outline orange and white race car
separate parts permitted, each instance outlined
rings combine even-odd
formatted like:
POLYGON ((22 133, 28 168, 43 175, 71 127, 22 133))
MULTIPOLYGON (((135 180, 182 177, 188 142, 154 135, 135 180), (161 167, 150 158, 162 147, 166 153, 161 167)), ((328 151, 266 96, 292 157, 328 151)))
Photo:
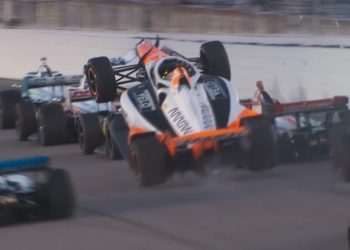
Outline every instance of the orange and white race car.
POLYGON ((147 40, 143 40, 124 56, 116 58, 99 57, 90 59, 86 66, 86 73, 90 89, 97 102, 108 102, 120 98, 120 112, 116 113, 109 129, 114 140, 123 156, 129 160, 138 182, 142 186, 152 186, 163 182, 175 171, 184 171, 189 170, 202 171, 208 158, 220 159, 217 163, 221 165, 227 165, 243 167, 256 171, 274 167, 277 159, 277 150, 275 137, 269 122, 260 115, 240 104, 238 94, 230 80, 231 76, 229 60, 224 47, 221 42, 217 41, 208 42, 201 45, 199 58, 188 58, 167 47, 159 48, 159 38, 154 44, 147 40), (125 84, 134 83, 132 87, 126 88, 125 84), (121 94, 117 95, 118 89, 123 90, 121 94), (133 59, 137 62, 132 64, 133 59))

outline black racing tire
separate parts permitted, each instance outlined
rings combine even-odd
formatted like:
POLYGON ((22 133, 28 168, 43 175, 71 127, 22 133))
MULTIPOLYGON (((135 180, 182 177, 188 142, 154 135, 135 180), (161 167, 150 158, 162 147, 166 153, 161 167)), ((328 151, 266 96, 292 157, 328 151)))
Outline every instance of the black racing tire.
POLYGON ((333 158, 336 167, 340 170, 341 176, 346 182, 350 181, 350 153, 349 155, 350 149, 350 111, 348 111, 343 114, 343 120, 339 123, 335 124, 330 128, 329 132, 329 136, 331 151, 333 158))
POLYGON ((348 249, 350 250, 350 225, 349 223, 347 230, 348 245, 348 249))
POLYGON ((118 148, 118 149, 121 154, 123 159, 129 159, 129 142, 128 144, 129 138, 129 128, 122 114, 121 113, 117 113, 113 115, 113 119, 110 121, 109 125, 109 129, 110 135, 112 139, 118 148))
POLYGON ((49 219, 60 219, 72 217, 74 213, 75 207, 75 198, 74 189, 69 175, 67 171, 63 169, 53 169, 48 172, 48 178, 47 182, 42 187, 42 195, 40 204, 41 212, 43 217, 49 219))
POLYGON ((114 71, 108 58, 106 57, 96 57, 98 58, 93 58, 88 61, 87 66, 87 79, 90 90, 92 95, 96 97, 96 103, 100 103, 112 101, 117 98, 117 90, 114 71))
POLYGON ((111 127, 110 125, 113 120, 115 117, 115 115, 112 115, 107 118, 105 137, 106 153, 106 154, 110 159, 115 160, 119 160, 123 159, 123 157, 117 145, 111 136, 111 132, 110 131, 111 127))
POLYGON ((16 104, 16 132, 17 136, 20 141, 26 141, 30 135, 36 132, 37 132, 38 127, 35 112, 35 108, 34 104, 29 101, 23 100, 20 101, 20 102, 16 104))
POLYGON ((220 41, 210 41, 212 42, 203 43, 200 48, 200 60, 202 64, 204 73, 213 75, 220 76, 227 79, 227 80, 231 80, 231 72, 229 59, 225 49, 223 45, 220 41))
POLYGON ((15 127, 15 109, 16 103, 18 103, 21 99, 21 94, 19 90, 15 89, 11 90, 5 90, 0 92, 0 106, 1 110, 0 121, 0 125, 2 129, 10 129, 15 127))
POLYGON ((248 130, 248 137, 247 135, 248 143, 248 148, 246 151, 246 160, 248 169, 254 171, 259 171, 275 167, 277 165, 278 157, 278 149, 275 134, 271 125, 268 120, 262 117, 258 117, 254 118, 249 118, 244 121, 244 125, 248 130))
POLYGON ((38 110, 37 114, 38 134, 38 142, 44 146, 61 144, 67 141, 67 135, 66 131, 67 123, 67 118, 64 112, 62 105, 59 103, 48 103, 42 105, 38 110))
POLYGON ((343 143, 343 136, 345 136, 346 132, 346 125, 343 123, 339 123, 341 124, 336 124, 332 126, 329 130, 329 137, 332 157, 334 161, 336 167, 341 167, 344 163, 344 159, 342 158, 343 154, 342 155, 343 143))
POLYGON ((350 137, 348 134, 344 139, 344 140, 341 146, 342 148, 340 149, 339 156, 340 160, 341 158, 341 163, 339 167, 341 176, 344 181, 346 182, 350 182, 350 154, 349 156, 350 148, 350 137))
POLYGON ((101 127, 99 120, 98 114, 96 113, 88 113, 84 114, 80 114, 79 118, 78 127, 78 137, 79 145, 81 149, 84 154, 93 154, 96 148, 102 145, 104 141, 104 136, 102 132, 101 127))
POLYGON ((132 139, 129 150, 131 168, 132 168, 135 174, 136 180, 139 186, 143 187, 152 186, 165 182, 168 176, 166 166, 167 168, 167 151, 164 145, 160 143, 154 135, 146 135, 132 139))

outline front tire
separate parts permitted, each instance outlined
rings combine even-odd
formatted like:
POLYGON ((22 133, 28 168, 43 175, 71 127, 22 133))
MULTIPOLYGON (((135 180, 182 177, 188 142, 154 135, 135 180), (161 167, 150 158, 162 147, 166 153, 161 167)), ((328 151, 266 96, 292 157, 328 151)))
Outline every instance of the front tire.
POLYGON ((200 51, 200 59, 205 73, 218 76, 225 78, 228 80, 232 79, 231 78, 231 73, 229 59, 225 49, 222 43, 218 41, 213 41, 205 43, 204 42, 201 46, 200 51))
POLYGON ((115 80, 115 76, 114 71, 108 58, 106 57, 96 57, 98 58, 93 58, 88 61, 87 66, 87 78, 89 87, 92 95, 96 97, 96 103, 100 103, 112 101, 116 98, 117 90, 115 80))
POLYGON ((167 152, 165 147, 152 135, 139 136, 141 137, 134 138, 130 146, 130 162, 131 166, 134 171, 137 182, 139 186, 152 186, 163 183, 168 177, 166 169, 167 156, 167 152))

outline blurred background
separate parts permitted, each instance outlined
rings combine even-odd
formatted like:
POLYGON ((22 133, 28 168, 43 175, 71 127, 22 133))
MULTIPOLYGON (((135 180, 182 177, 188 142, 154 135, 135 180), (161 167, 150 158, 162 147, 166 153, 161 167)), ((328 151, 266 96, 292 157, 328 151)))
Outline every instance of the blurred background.
POLYGON ((350 0, 344 0, 101 0, 77 0, 73 1, 63 0, 0 0, 0 22, 7 26, 33 26, 51 28, 104 29, 155 32, 243 33, 286 33, 291 32, 320 34, 325 33, 335 33, 339 34, 350 33, 350 0))

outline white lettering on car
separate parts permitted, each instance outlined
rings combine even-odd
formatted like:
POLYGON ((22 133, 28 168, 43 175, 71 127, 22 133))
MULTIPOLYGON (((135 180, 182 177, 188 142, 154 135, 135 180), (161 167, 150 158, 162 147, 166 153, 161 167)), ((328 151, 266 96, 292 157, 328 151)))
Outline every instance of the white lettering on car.
POLYGON ((135 95, 136 97, 138 107, 141 112, 147 111, 151 111, 155 110, 155 106, 152 99, 150 94, 149 91, 145 90, 146 91, 136 93, 135 95))
POLYGON ((226 96, 225 92, 222 89, 222 88, 217 82, 213 81, 209 81, 204 84, 205 88, 211 100, 219 99, 221 98, 225 98, 226 96))
POLYGON ((200 104, 202 119, 204 124, 204 128, 207 129, 213 129, 215 125, 214 124, 214 120, 212 115, 210 111, 210 109, 206 104, 202 103, 200 104))
POLYGON ((168 112, 173 121, 182 133, 186 135, 187 134, 192 133, 193 129, 192 128, 188 122, 185 118, 185 116, 177 109, 179 108, 173 108, 168 112))

